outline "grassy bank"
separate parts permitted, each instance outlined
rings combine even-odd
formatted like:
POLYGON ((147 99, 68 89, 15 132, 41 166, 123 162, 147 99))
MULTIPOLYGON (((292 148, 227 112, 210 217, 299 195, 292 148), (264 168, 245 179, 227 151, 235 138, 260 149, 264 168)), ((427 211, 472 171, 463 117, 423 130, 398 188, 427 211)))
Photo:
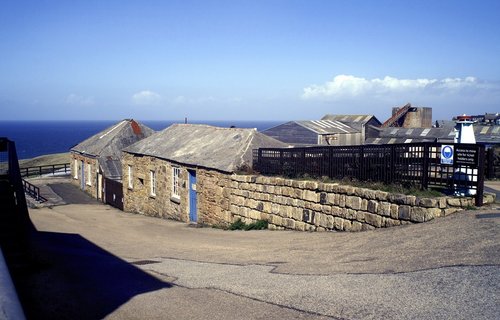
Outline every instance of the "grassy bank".
POLYGON ((29 159, 24 159, 19 161, 20 168, 51 165, 69 163, 70 161, 70 156, 69 152, 65 153, 60 153, 44 155, 29 159))

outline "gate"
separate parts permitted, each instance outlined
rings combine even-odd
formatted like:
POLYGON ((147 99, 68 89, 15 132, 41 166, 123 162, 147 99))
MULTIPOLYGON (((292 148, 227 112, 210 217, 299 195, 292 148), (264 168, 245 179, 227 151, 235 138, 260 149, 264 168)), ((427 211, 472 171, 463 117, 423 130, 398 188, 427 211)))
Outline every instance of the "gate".
POLYGON ((104 177, 105 185, 105 203, 106 203, 121 210, 123 210, 123 191, 122 182, 105 178, 104 177))

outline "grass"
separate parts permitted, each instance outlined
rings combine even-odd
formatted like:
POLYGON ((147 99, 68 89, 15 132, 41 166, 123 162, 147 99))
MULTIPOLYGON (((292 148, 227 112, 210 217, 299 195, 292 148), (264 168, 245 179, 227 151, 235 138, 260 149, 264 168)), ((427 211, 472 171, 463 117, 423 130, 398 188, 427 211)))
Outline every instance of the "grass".
POLYGON ((294 179, 304 181, 314 181, 326 183, 336 183, 342 185, 349 185, 355 187, 364 188, 374 190, 378 190, 387 192, 392 193, 398 193, 408 195, 412 195, 420 197, 439 197, 445 195, 445 194, 437 189, 432 189, 422 190, 415 186, 410 184, 385 184, 380 182, 360 181, 353 179, 346 178, 344 179, 332 179, 325 176, 317 178, 309 176, 307 173, 299 177, 293 178, 294 179))
POLYGON ((267 229, 268 227, 268 222, 264 220, 259 220, 255 222, 253 222, 249 224, 245 224, 241 219, 237 219, 237 220, 230 225, 229 225, 228 229, 231 230, 246 230, 244 231, 253 230, 258 230, 267 229))
POLYGON ((70 163, 70 155, 67 151, 67 153, 60 153, 44 155, 36 157, 31 159, 27 159, 19 160, 19 164, 21 168, 32 167, 52 165, 59 164, 70 163))

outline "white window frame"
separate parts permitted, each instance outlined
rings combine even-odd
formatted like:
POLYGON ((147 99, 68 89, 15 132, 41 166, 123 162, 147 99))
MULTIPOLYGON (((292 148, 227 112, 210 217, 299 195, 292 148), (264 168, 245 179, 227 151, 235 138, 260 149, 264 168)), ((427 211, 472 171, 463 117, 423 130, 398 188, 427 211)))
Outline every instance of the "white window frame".
POLYGON ((76 180, 78 180, 78 170, 79 172, 78 168, 79 166, 78 164, 78 160, 76 159, 74 159, 74 174, 73 178, 76 180))
POLYGON ((133 189, 133 170, 131 165, 128 165, 128 187, 129 189, 133 189))
POLYGON ((156 196, 156 174, 154 170, 150 170, 150 195, 152 196, 156 196))
POLYGON ((180 199, 180 173, 181 169, 178 167, 172 167, 172 198, 180 199))
POLYGON ((87 175, 86 184, 89 186, 93 185, 92 184, 92 170, 91 163, 87 163, 86 166, 87 164, 87 175))

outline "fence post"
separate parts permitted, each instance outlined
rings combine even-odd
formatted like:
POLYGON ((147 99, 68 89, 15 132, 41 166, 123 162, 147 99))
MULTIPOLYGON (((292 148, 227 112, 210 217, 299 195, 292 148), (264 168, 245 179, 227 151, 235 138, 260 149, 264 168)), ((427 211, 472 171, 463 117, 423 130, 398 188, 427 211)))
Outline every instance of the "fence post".
POLYGON ((329 150, 329 159, 328 172, 328 176, 331 180, 332 179, 334 178, 332 173, 333 169, 333 148, 330 147, 328 150, 329 150))
POLYGON ((421 189, 427 189, 428 187, 429 166, 429 151, 430 145, 428 144, 423 144, 423 158, 422 167, 423 165, 422 172, 421 185, 421 189))
POLYGON ((494 177, 494 148, 490 148, 487 150, 486 157, 486 163, 487 169, 485 174, 487 179, 493 179, 494 177))
POLYGON ((360 148, 359 161, 359 166, 357 174, 357 179, 361 181, 364 181, 365 174, 364 173, 365 168, 364 153, 364 147, 362 144, 360 148))
POLYGON ((257 169, 260 173, 262 169, 262 151, 259 147, 258 152, 258 158, 257 162, 258 160, 257 169))
POLYGON ((484 146, 478 146, 478 171, 476 196, 475 203, 477 207, 479 207, 483 205, 484 183, 484 179, 485 151, 484 146))
POLYGON ((389 182, 390 184, 394 183, 395 174, 396 170, 396 166, 395 159, 396 157, 395 152, 396 154, 395 149, 396 148, 394 145, 390 145, 390 155, 389 168, 387 168, 389 172, 389 182))

